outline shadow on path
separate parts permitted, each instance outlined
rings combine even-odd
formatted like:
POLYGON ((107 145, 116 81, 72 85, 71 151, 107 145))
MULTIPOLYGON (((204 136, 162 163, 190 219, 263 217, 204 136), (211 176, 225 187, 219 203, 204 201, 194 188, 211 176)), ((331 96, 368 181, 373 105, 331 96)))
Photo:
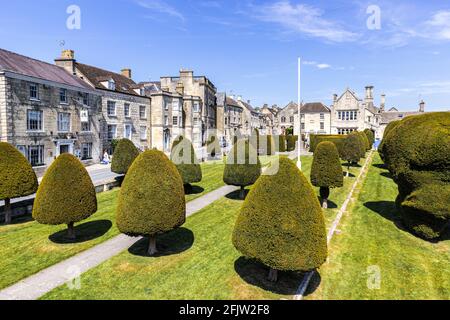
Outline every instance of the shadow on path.
POLYGON ((185 195, 194 195, 203 193, 205 189, 202 187, 195 185, 184 185, 185 195))

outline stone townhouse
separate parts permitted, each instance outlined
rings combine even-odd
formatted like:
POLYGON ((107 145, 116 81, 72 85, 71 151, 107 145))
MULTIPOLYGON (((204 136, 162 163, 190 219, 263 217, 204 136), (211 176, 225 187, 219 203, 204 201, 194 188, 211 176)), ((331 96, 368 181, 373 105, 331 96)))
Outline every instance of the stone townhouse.
MULTIPOLYGON (((238 96, 235 100, 238 104, 243 109, 242 130, 242 134, 249 136, 253 133, 255 129, 261 130, 262 125, 261 123, 260 114, 251 104, 251 100, 243 101, 242 96, 238 96)), ((231 97, 234 99, 234 96, 231 97)))
MULTIPOLYGON (((201 102, 202 103, 198 106, 201 110, 192 112, 193 116, 192 117, 193 127, 200 126, 201 140, 202 146, 206 145, 209 136, 216 135, 223 135, 223 133, 217 131, 217 102, 216 98, 217 90, 213 83, 205 76, 194 76, 194 72, 189 70, 181 70, 178 77, 160 77, 160 83, 161 89, 170 92, 183 92, 182 96, 199 97, 201 102)), ((194 141, 199 138, 195 132, 194 137, 195 137, 194 141)), ((197 131, 197 128, 192 129, 197 131)))
POLYGON ((202 125, 201 106, 202 102, 200 97, 185 95, 184 88, 180 83, 175 92, 166 91, 161 88, 161 82, 143 82, 138 84, 138 87, 143 90, 144 94, 151 98, 151 146, 169 154, 173 142, 178 136, 183 135, 192 141, 195 149, 202 148, 202 125))
POLYGON ((121 73, 117 73, 80 63, 75 60, 74 50, 64 50, 60 58, 55 59, 56 65, 64 68, 69 74, 74 75, 96 90, 102 97, 102 103, 99 114, 100 137, 102 142, 101 151, 112 152, 111 144, 113 140, 125 138, 129 139, 141 150, 145 150, 152 147, 150 134, 151 122, 151 99, 143 94, 139 87, 132 79, 131 69, 123 69, 121 73))
POLYGON ((375 133, 377 132, 380 124, 380 109, 374 105, 373 86, 366 86, 365 99, 363 100, 358 97, 355 92, 348 88, 339 98, 336 93, 333 97, 333 102, 331 108, 331 134, 347 134, 356 131, 362 131, 366 129, 370 129, 375 133))
MULTIPOLYGON (((306 103, 301 106, 301 133, 304 139, 308 140, 311 134, 330 134, 331 130, 331 110, 327 106, 320 102, 315 102, 311 103, 306 103)), ((298 110, 295 113, 295 121, 294 132, 297 136, 299 132, 298 110)))
MULTIPOLYGON (((218 111, 218 115, 223 112, 223 135, 221 140, 223 144, 228 146, 232 144, 234 136, 241 133, 241 130, 243 126, 243 115, 244 111, 241 105, 235 100, 231 97, 227 96, 226 93, 218 93, 217 96, 218 111)), ((218 129, 219 133, 222 130, 218 129)))
POLYGON ((281 134, 286 134, 287 129, 294 129, 295 123, 295 114, 298 113, 298 105, 293 102, 289 102, 284 108, 279 111, 277 115, 279 126, 280 135, 281 134))
POLYGON ((101 154, 101 148, 99 138, 100 128, 98 118, 98 112, 101 107, 101 97, 94 89, 78 78, 66 72, 63 68, 11 52, 0 49, 0 140, 14 145, 30 162, 35 169, 38 175, 42 174, 55 158, 64 153, 70 153, 75 155, 86 165, 98 162, 101 154))
POLYGON ((277 115, 279 111, 276 106, 269 107, 266 103, 260 110, 261 115, 263 118, 266 134, 271 135, 278 135, 280 134, 278 118, 277 115))

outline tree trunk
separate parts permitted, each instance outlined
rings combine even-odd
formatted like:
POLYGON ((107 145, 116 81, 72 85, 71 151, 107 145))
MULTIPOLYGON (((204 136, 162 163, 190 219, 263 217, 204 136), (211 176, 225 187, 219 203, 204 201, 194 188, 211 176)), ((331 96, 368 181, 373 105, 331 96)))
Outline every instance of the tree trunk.
POLYGON ((243 186, 241 186, 240 193, 240 198, 241 200, 245 200, 245 187, 243 186))
POLYGON ((11 212, 12 214, 11 205, 11 200, 8 198, 4 200, 5 204, 4 205, 5 225, 9 225, 11 222, 11 212))
POLYGON ((278 270, 273 269, 271 268, 269 272, 268 279, 269 281, 273 282, 277 282, 278 278, 278 270))
POLYGON ((322 205, 323 209, 327 209, 328 207, 328 199, 326 198, 324 198, 322 199, 323 203, 322 205))
POLYGON ((76 238, 75 230, 74 227, 74 223, 72 222, 68 224, 68 233, 67 235, 68 239, 73 240, 77 239, 76 238))
POLYGON ((156 235, 150 235, 149 238, 148 254, 151 256, 152 256, 159 252, 158 251, 156 245, 156 235))

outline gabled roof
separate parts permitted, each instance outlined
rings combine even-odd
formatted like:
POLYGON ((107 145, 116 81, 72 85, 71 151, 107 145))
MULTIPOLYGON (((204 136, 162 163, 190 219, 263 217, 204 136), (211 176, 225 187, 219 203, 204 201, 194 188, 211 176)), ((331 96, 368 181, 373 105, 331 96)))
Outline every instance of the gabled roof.
POLYGON ((311 102, 313 103, 308 103, 304 104, 301 108, 301 112, 304 113, 327 113, 331 112, 330 108, 329 108, 322 103, 320 102, 311 102))
POLYGON ((242 108, 237 101, 227 96, 226 99, 226 105, 229 106, 237 107, 242 109, 242 108))
POLYGON ((115 82, 115 90, 112 91, 140 96, 132 89, 136 87, 136 84, 133 80, 126 77, 121 74, 116 73, 95 67, 79 63, 75 63, 77 68, 97 89, 109 90, 102 85, 102 82, 112 80, 115 82))
POLYGON ((349 88, 347 88, 344 92, 337 100, 338 100, 342 99, 344 95, 348 92, 349 93, 358 101, 363 101, 360 99, 359 98, 355 92, 349 88))
POLYGON ((90 86, 80 79, 75 76, 71 75, 64 69, 55 65, 11 52, 6 50, 0 49, 0 71, 7 71, 18 74, 54 82, 66 85, 92 90, 90 86))

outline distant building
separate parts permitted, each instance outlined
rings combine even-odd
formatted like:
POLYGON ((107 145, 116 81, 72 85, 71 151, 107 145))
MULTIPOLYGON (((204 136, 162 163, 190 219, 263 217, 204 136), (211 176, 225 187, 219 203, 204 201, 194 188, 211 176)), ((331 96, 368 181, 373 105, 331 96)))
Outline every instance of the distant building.
MULTIPOLYGON (((304 139, 308 139, 311 134, 331 134, 331 110, 327 106, 320 102, 314 102, 312 103, 306 103, 301 106, 301 132, 304 139)), ((299 131, 298 120, 298 110, 295 113, 295 124, 294 131, 297 136, 299 131)))
MULTIPOLYGON (((217 93, 218 115, 223 113, 223 116, 217 118, 223 118, 223 135, 220 140, 226 143, 222 144, 228 146, 233 143, 233 137, 241 130, 243 126, 244 114, 244 110, 242 106, 235 100, 231 97, 224 93, 217 93)), ((219 122, 217 127, 220 127, 219 122)), ((219 132, 221 131, 219 128, 219 132)))
POLYGON ((387 111, 384 111, 384 105, 382 106, 380 116, 380 125, 376 133, 377 138, 381 139, 384 135, 384 130, 385 132, 386 127, 389 123, 394 121, 401 120, 409 116, 418 115, 424 113, 425 113, 425 102, 421 101, 419 105, 419 109, 416 111, 409 111, 403 112, 399 111, 394 107, 393 107, 387 111))
POLYGON ((99 135, 101 128, 99 124, 98 114, 101 107, 101 96, 96 90, 78 78, 66 72, 63 68, 11 52, 0 49, 0 140, 12 144, 27 158, 38 174, 42 174, 57 156, 64 153, 70 153, 76 156, 86 165, 98 162, 102 151, 100 146, 99 135))

